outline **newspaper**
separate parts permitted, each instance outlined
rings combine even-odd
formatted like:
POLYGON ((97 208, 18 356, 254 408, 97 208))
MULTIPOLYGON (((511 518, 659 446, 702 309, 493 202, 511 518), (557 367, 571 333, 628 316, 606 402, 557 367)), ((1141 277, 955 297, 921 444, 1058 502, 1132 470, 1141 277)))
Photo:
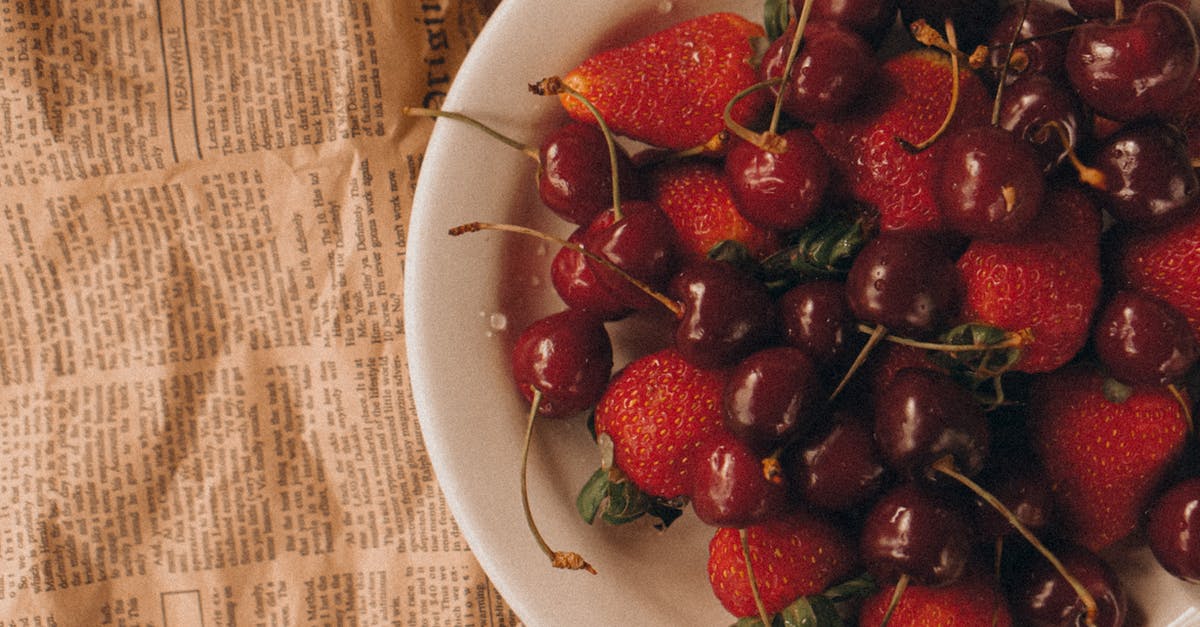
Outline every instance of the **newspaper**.
POLYGON ((405 362, 401 271, 413 189, 432 122, 402 117, 402 105, 438 106, 458 66, 495 3, 473 0, 4 0, 0 2, 0 512, 0 625, 222 626, 227 625, 514 625, 518 621, 489 584, 459 533, 435 482, 412 409, 405 362))

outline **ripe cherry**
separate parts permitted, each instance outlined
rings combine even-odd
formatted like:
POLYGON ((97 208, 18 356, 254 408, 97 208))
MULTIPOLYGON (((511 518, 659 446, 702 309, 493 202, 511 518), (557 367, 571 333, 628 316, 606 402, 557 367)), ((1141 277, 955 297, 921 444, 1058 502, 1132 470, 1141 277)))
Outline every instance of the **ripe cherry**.
MULTIPOLYGON (((1019 521, 1027 529, 1036 533, 1048 528, 1053 520, 1053 494, 1039 463, 1028 455, 1014 458, 995 459, 996 465, 985 469, 979 476, 980 484, 1000 501, 1019 521)), ((975 519, 983 535, 1000 538, 1012 535, 1015 531, 1015 527, 990 504, 982 499, 976 498, 975 519)))
POLYGON ((596 404, 606 387, 613 365, 612 345, 608 333, 598 319, 586 312, 568 309, 539 319, 523 330, 514 345, 511 354, 511 364, 516 385, 528 402, 534 402, 535 392, 541 393, 537 410, 540 415, 557 418, 573 415, 596 404))
POLYGON ((778 326, 772 299, 764 284, 728 263, 709 260, 699 260, 686 265, 670 283, 669 294, 681 304, 682 313, 675 334, 675 346, 686 359, 702 368, 717 368, 731 365, 753 352, 774 342, 778 335, 778 326))
POLYGON ((860 536, 860 555, 869 572, 880 582, 894 582, 903 576, 921 585, 938 585, 952 582, 962 575, 968 562, 973 538, 966 518, 961 509, 944 494, 914 482, 908 482, 891 489, 873 505, 864 522, 860 536))
POLYGON ((798 499, 815 507, 833 511, 847 511, 867 503, 881 491, 887 474, 874 439, 873 427, 869 421, 853 413, 839 412, 827 428, 793 446, 785 453, 784 460, 789 486, 798 499))
MULTIPOLYGON (((1085 19, 1098 18, 1109 19, 1115 17, 1116 2, 1112 0, 1068 0, 1068 4, 1077 15, 1085 19)), ((1123 10, 1127 12, 1135 10, 1142 5, 1154 0, 1123 0, 1123 10)), ((1184 10, 1188 9, 1188 0, 1166 0, 1184 10)))
POLYGON ((793 230, 804 226, 818 213, 829 183, 831 168, 825 152, 808 130, 796 128, 777 136, 770 146, 762 147, 740 138, 735 141, 724 162, 724 172, 738 204, 739 212, 749 221, 763 228, 778 230, 793 230))
POLYGON ((1076 150, 1084 130, 1081 125, 1084 119, 1081 106, 1072 89, 1045 75, 1027 73, 1005 87, 1001 95, 998 125, 1031 143, 1039 155, 1044 170, 1048 171, 1068 157, 1068 150, 1076 150), (1055 132, 1060 128, 1062 133, 1055 132))
POLYGON ((1073 13, 1043 0, 1033 0, 1029 2, 1015 2, 1005 7, 989 34, 988 41, 989 51, 987 66, 998 80, 1003 74, 1007 85, 1020 77, 1030 75, 1057 76, 1064 72, 1064 62, 1071 29, 1082 21, 1073 13), (1010 62, 1008 69, 1004 69, 1010 45, 1014 39, 1014 30, 1019 41, 1013 50, 1013 55, 1019 55, 1022 61, 1019 67, 1010 62))
POLYGON ((761 457, 744 441, 728 432, 722 432, 702 442, 695 453, 692 474, 691 506, 698 518, 706 524, 721 527, 745 527, 761 523, 783 511, 786 500, 785 485, 768 480, 764 474, 761 457))
POLYGON ((1157 561, 1170 573, 1176 577, 1192 583, 1200 583, 1200 478, 1190 478, 1177 483, 1156 499, 1150 510, 1146 531, 1150 548, 1157 561))
POLYGON ((846 289, 849 306, 859 320, 884 327, 899 334, 931 335, 957 311, 961 291, 953 261, 941 245, 925 238, 894 232, 885 232, 868 242, 856 257, 847 276, 846 289))
POLYGON ((852 345, 855 321, 845 297, 845 288, 842 283, 830 280, 819 280, 798 284, 787 291, 778 300, 777 305, 786 343, 802 350, 822 369, 839 363, 846 357, 852 345))
POLYGON ((935 174, 934 192, 942 217, 951 228, 969 237, 996 240, 1010 239, 1022 233, 1038 214, 1046 190, 1039 158, 1031 145, 1013 133, 994 126, 978 126, 966 129, 946 138, 935 174))
MULTIPOLYGON (((578 225, 587 225, 599 213, 613 205, 612 176, 607 142, 602 131, 595 125, 572 121, 558 128, 543 140, 539 148, 540 162, 538 186, 541 199, 551 210, 564 219, 578 225)), ((638 199, 645 197, 636 171, 627 153, 618 146, 618 170, 620 195, 624 199, 638 199)))
POLYGON ((809 430, 817 420, 817 409, 825 397, 816 367, 804 352, 792 347, 773 347, 758 351, 742 359, 732 370, 723 395, 725 427, 756 450, 765 452, 809 430))
POLYGON ((907 368, 896 373, 876 401, 875 412, 875 438, 883 457, 890 467, 907 476, 936 478, 937 473, 932 469, 933 463, 950 456, 960 473, 970 476, 981 471, 989 449, 989 435, 987 419, 980 405, 970 393, 946 374, 929 369, 907 368))
MULTIPOLYGON (((587 311, 604 320, 617 320, 625 317, 634 311, 633 307, 619 298, 607 285, 601 282, 593 267, 593 263, 585 255, 571 247, 561 247, 551 262, 550 273, 551 282, 559 296, 568 307, 587 311)), ((603 228, 610 222, 606 220, 593 220, 591 225, 578 227, 567 240, 570 242, 581 245, 589 228, 596 229, 603 228)))
POLYGON ((1159 228, 1180 221, 1200 209, 1200 180, 1188 154, 1187 139, 1175 128, 1161 123, 1151 122, 1127 125, 1107 138, 1093 159, 1093 166, 1105 176, 1101 195, 1107 209, 1118 221, 1144 228, 1159 228))
MULTIPOLYGON (((674 228, 669 219, 654 204, 644 201, 633 201, 620 204, 622 216, 609 211, 596 216, 603 224, 587 229, 580 244, 586 249, 606 259, 629 275, 641 281, 652 289, 663 289, 676 271, 678 260, 678 250, 674 228)), ((638 286, 608 266, 589 260, 598 279, 620 301, 631 307, 641 309, 655 306, 654 299, 638 286)))
POLYGON ((1078 545, 1067 545, 1054 549, 1066 570, 1074 575, 1095 601, 1095 615, 1092 623, 1084 622, 1088 609, 1075 589, 1046 561, 1032 556, 1014 568, 1015 574, 1009 596, 1014 614, 1022 619, 1022 624, 1040 627, 1093 624, 1097 627, 1119 627, 1125 623, 1129 608, 1126 591, 1110 567, 1099 556, 1078 545))
POLYGON ((1093 335, 1097 356, 1113 376, 1127 384, 1168 384, 1177 381, 1190 370, 1200 356, 1200 346, 1188 321, 1178 310, 1162 300, 1139 291, 1123 290, 1113 294, 1098 316, 1093 335))
MULTIPOLYGON (((877 44, 894 24, 897 16, 897 0, 828 0, 814 3, 812 9, 812 19, 837 23, 856 32, 870 43, 877 44)), ((803 0, 791 0, 794 14, 800 14, 803 4, 803 0)))
POLYGON ((1065 66, 1069 79, 1084 102, 1106 117, 1123 121, 1158 115, 1169 115, 1190 85, 1200 59, 1200 46, 1194 26, 1184 9, 1166 2, 1156 1, 1141 5, 1132 16, 1119 16, 1115 22, 1092 20, 1076 28, 1069 42, 1065 66))
MULTIPOLYGON (((867 91, 878 63, 875 59, 871 46, 858 34, 833 22, 810 21, 806 26, 802 42, 787 82, 773 90, 783 93, 783 111, 796 120, 812 123, 844 116, 858 99, 867 91)), ((759 74, 763 81, 784 75, 796 26, 794 21, 790 28, 769 46, 760 65, 759 74)))

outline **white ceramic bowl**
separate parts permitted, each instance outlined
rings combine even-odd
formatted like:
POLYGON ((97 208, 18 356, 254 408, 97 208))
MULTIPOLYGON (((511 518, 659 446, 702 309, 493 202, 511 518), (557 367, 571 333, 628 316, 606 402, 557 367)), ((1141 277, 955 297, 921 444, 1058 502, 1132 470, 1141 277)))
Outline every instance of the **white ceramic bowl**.
MULTIPOLYGON (((528 322, 562 307, 548 281, 547 269, 554 250, 534 240, 495 231, 450 238, 448 228, 474 220, 518 223, 565 235, 571 230, 538 203, 531 160, 473 129, 451 120, 438 121, 421 169, 409 234, 405 278, 406 338, 416 407, 433 466, 457 522, 481 564, 511 607, 528 625, 724 625, 734 622, 710 593, 705 567, 710 530, 687 514, 664 534, 640 523, 622 527, 586 526, 574 511, 574 495, 599 462, 581 418, 566 422, 540 421, 530 465, 531 499, 540 527, 554 548, 579 551, 596 566, 599 575, 552 570, 526 530, 518 493, 518 461, 527 409, 511 382, 507 353, 516 335, 528 322)), ((762 0, 708 2, 700 0, 607 0, 603 2, 505 0, 493 15, 463 65, 442 108, 469 114, 526 142, 536 143, 554 123, 565 120, 555 99, 530 95, 526 84, 567 71, 591 53, 707 11, 733 10, 759 20, 762 0)), ((1122 560, 1121 570, 1145 613, 1146 625, 1195 625, 1199 591, 1162 573, 1144 551, 1122 560)), ((637 328, 611 324, 618 344, 636 341, 637 328)))

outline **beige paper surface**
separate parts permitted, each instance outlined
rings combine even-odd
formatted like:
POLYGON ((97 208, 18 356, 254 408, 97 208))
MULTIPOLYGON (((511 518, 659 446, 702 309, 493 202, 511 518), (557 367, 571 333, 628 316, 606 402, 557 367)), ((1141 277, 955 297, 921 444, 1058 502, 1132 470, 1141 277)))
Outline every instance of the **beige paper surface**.
POLYGON ((409 398, 401 312, 406 228, 415 180, 432 122, 402 117, 403 105, 436 106, 493 4, 480 0, 48 0, 5 3, 0 18, 0 456, 0 612, 4 625, 512 625, 518 622, 487 581, 455 526, 432 474, 409 398))

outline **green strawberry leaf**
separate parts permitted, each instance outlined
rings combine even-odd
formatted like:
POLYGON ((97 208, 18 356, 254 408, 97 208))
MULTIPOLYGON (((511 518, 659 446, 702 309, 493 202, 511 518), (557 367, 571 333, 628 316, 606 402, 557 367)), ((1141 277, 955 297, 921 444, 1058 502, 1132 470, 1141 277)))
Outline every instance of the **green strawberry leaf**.
POLYGON ((826 590, 824 594, 831 602, 835 603, 864 599, 878 590, 877 582, 869 574, 865 573, 859 576, 835 585, 826 590))
MULTIPOLYGON (((773 617, 770 627, 844 627, 844 623, 833 602, 825 596, 820 594, 799 598, 773 617)), ((738 620, 733 627, 764 627, 761 619, 754 617, 746 617, 738 620)))
POLYGON ((939 343, 952 346, 963 346, 961 350, 945 351, 930 351, 929 359, 948 371, 967 387, 986 405, 997 406, 1006 402, 1001 379, 1021 357, 1021 346, 1028 341, 1028 334, 1010 332, 997 327, 981 323, 967 323, 951 329, 940 336, 939 343))
POLYGON ((783 35, 788 24, 790 15, 789 11, 791 3, 787 0, 765 0, 764 5, 764 28, 769 39, 773 41, 783 35))
POLYGON ((647 515, 657 519, 655 526, 664 530, 681 515, 683 503, 649 496, 642 492, 618 470, 600 468, 585 482, 576 499, 576 508, 582 519, 590 526, 598 516, 606 523, 614 526, 627 523, 647 515))
POLYGON ((869 238, 863 219, 846 216, 833 216, 810 225, 796 235, 792 244, 765 259, 762 263, 765 281, 770 289, 777 292, 784 291, 805 279, 836 278, 846 275, 855 256, 869 238))
POLYGON ((761 266, 751 253, 745 244, 736 240, 722 240, 709 249, 706 255, 708 259, 727 263, 753 276, 759 276, 763 273, 761 266))

